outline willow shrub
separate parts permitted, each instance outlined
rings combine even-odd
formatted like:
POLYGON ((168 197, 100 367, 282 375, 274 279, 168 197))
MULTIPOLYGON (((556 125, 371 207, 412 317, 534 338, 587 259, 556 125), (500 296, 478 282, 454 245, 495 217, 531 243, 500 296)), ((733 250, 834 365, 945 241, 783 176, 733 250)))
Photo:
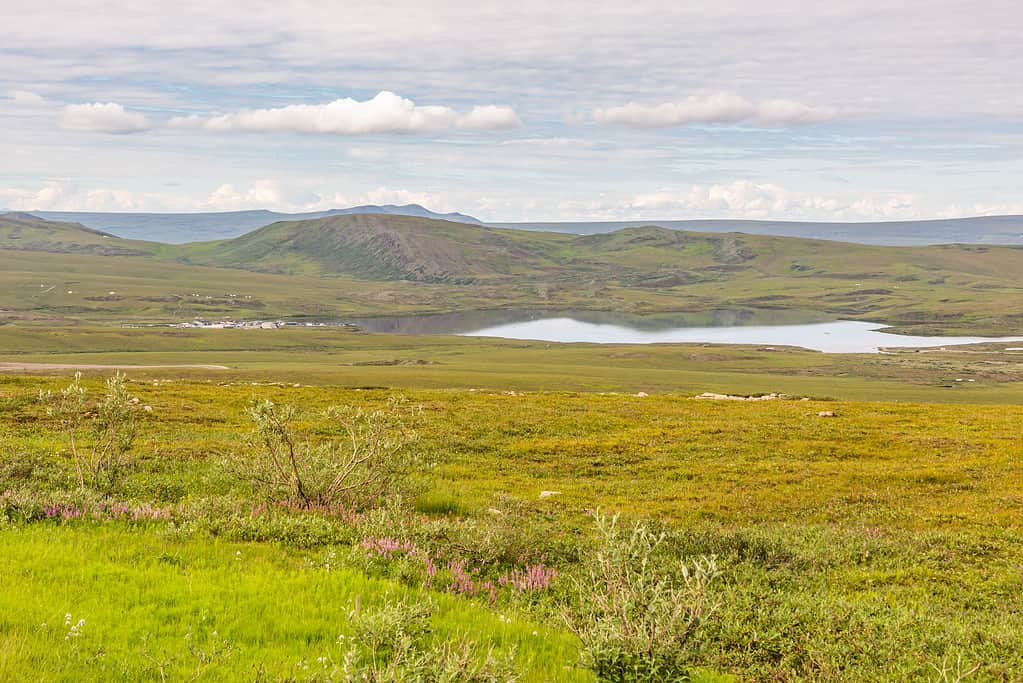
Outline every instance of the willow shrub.
POLYGON ((618 518, 596 514, 598 544, 577 584, 576 598, 565 616, 569 627, 581 640, 583 665, 596 673, 598 680, 622 682, 659 681, 690 681, 700 664, 702 626, 716 608, 711 586, 719 573, 714 557, 700 556, 689 560, 677 559, 674 567, 667 567, 659 555, 666 536, 655 532, 642 522, 625 531, 618 527, 618 518))
POLYGON ((356 406, 333 406, 322 414, 319 431, 329 435, 316 438, 300 435, 295 428, 297 410, 293 405, 280 406, 269 400, 256 400, 249 406, 248 413, 257 428, 248 449, 234 458, 234 464, 240 474, 250 480, 266 499, 307 508, 342 507, 352 510, 362 510, 379 504, 386 497, 405 493, 409 476, 418 461, 417 453, 411 447, 418 438, 413 426, 420 409, 399 398, 392 398, 384 408, 368 411, 356 406))

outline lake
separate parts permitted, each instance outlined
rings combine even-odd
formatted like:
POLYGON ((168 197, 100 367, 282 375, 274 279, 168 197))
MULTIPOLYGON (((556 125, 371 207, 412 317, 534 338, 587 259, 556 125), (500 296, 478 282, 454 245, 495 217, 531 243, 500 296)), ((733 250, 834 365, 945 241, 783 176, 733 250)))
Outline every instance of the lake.
POLYGON ((885 332, 882 324, 857 321, 814 320, 803 322, 793 321, 813 315, 787 312, 719 311, 678 316, 638 316, 596 312, 470 311, 448 314, 360 319, 354 322, 367 331, 409 334, 445 334, 568 343, 633 344, 668 343, 696 343, 795 346, 830 353, 876 353, 882 348, 934 347, 987 342, 1023 342, 1023 337, 951 337, 898 335, 885 332))

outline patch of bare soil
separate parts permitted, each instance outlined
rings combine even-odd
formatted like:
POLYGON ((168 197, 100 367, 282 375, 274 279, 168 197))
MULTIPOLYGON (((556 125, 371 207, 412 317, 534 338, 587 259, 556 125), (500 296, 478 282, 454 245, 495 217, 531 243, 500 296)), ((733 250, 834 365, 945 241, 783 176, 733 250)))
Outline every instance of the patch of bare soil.
POLYGON ((38 363, 18 362, 0 362, 0 372, 7 371, 61 370, 82 370, 105 369, 128 370, 163 369, 173 369, 177 368, 192 369, 225 370, 230 368, 220 365, 191 364, 177 365, 147 365, 81 364, 38 363))

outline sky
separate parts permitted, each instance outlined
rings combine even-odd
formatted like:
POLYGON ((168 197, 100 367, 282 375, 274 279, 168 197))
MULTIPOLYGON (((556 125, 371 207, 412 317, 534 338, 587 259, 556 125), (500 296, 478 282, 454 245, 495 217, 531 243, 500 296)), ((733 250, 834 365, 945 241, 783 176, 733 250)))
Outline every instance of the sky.
POLYGON ((217 211, 263 208, 284 211, 309 211, 371 203, 419 203, 437 211, 461 211, 489 221, 745 218, 848 221, 955 217, 1023 212, 1023 5, 1016 0, 758 1, 651 1, 381 2, 291 1, 0 0, 0 207, 16 210, 217 211))

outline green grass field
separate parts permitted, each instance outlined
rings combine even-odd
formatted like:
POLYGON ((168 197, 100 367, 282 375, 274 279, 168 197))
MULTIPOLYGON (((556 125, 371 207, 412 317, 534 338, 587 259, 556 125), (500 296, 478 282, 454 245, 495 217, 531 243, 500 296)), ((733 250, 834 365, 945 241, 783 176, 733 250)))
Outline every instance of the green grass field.
MULTIPOLYGON (((518 644, 517 664, 527 680, 588 680, 577 664, 576 643, 558 616, 588 546, 591 509, 657 520, 667 534, 669 556, 715 555, 723 572, 713 594, 718 607, 702 632, 697 666, 746 680, 939 680, 942 666, 974 671, 969 680, 1012 681, 1022 677, 1023 500, 1017 484, 1023 474, 1023 408, 1012 405, 963 405, 854 401, 706 401, 668 392, 644 397, 583 392, 406 389, 402 393, 423 407, 414 506, 425 522, 384 516, 389 535, 476 558, 483 570, 535 550, 560 571, 552 591, 529 600, 502 597, 495 603, 428 590, 440 604, 436 638, 464 631, 500 649, 518 644)), ((196 652, 209 652, 218 637, 231 645, 228 658, 209 657, 202 679, 249 680, 261 669, 267 680, 317 680, 315 671, 294 668, 323 656, 345 627, 345 610, 356 593, 369 605, 404 591, 423 597, 422 577, 414 562, 366 560, 357 543, 367 527, 314 513, 285 513, 265 519, 248 513, 259 497, 221 465, 226 454, 244 450, 250 427, 242 411, 253 396, 302 405, 302 431, 317 435, 316 413, 331 403, 379 406, 395 391, 192 379, 180 376, 132 381, 129 389, 147 406, 132 467, 108 494, 119 500, 179 508, 171 521, 18 521, 30 503, 5 502, 0 632, 5 645, 4 678, 31 680, 100 680, 113 674, 159 681, 158 669, 146 652, 178 677, 194 670, 201 658, 186 646, 185 634, 199 641, 196 652), (67 614, 87 620, 81 638, 63 641, 67 614), (323 571, 327 556, 338 570, 323 571)), ((73 498, 66 439, 34 400, 40 389, 63 387, 67 378, 12 376, 0 380, 5 486, 37 501, 73 498)))

